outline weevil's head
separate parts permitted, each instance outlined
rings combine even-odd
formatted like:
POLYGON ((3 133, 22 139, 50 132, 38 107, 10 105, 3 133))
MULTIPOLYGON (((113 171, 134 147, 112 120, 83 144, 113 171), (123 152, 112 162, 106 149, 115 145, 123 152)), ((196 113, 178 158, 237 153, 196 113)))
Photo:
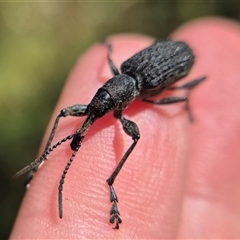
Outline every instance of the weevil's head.
POLYGON ((88 116, 92 115, 92 117, 96 119, 99 118, 100 118, 108 113, 114 109, 115 109, 115 105, 113 100, 110 94, 105 90, 101 88, 100 87, 88 106, 88 116))

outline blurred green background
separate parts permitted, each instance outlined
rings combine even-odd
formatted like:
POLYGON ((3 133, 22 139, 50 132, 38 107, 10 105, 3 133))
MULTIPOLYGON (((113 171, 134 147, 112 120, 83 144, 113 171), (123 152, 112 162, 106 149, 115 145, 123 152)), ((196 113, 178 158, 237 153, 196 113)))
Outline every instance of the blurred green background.
POLYGON ((25 177, 21 178, 16 182, 10 178, 15 172, 35 159, 41 139, 66 78, 80 54, 96 41, 100 41, 110 34, 124 32, 133 32, 151 35, 162 39, 167 37, 178 26, 190 20, 200 17, 217 15, 240 20, 240 1, 175 1, 116 1, 44 2, 30 1, 26 2, 16 1, 0 2, 0 107, 1 111, 0 120, 0 239, 7 239, 12 227, 25 190, 23 185, 25 177))

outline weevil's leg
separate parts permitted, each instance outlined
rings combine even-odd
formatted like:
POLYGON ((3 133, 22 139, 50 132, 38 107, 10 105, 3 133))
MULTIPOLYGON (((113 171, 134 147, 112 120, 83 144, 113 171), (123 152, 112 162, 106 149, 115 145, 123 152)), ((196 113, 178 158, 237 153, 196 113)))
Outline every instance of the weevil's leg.
POLYGON ((107 56, 108 62, 110 69, 115 77, 117 75, 121 74, 119 72, 119 71, 113 62, 110 56, 111 52, 112 52, 112 48, 111 44, 110 44, 106 42, 105 41, 105 45, 106 45, 108 49, 108 53, 107 56))
MULTIPOLYGON (((202 82, 206 79, 206 76, 201 76, 203 77, 200 77, 184 84, 177 87, 170 87, 169 90, 177 90, 184 89, 188 90, 187 97, 187 99, 188 99, 192 89, 199 85, 202 82)), ((185 108, 189 116, 190 123, 191 122, 195 121, 194 120, 194 119, 189 103, 189 101, 190 100, 187 100, 186 103, 185 108)))
POLYGON ((153 104, 161 105, 166 104, 171 104, 179 102, 186 102, 185 108, 188 114, 190 122, 193 122, 193 117, 189 107, 189 103, 188 103, 189 101, 188 96, 183 96, 185 97, 169 97, 158 100, 154 100, 144 99, 141 101, 147 102, 153 104))
POLYGON ((170 104, 180 102, 184 102, 188 101, 188 98, 184 96, 185 97, 169 97, 158 100, 143 99, 142 101, 147 102, 153 104, 158 104, 156 105, 165 104, 170 104))
POLYGON ((122 168, 128 157, 133 150, 137 143, 140 137, 139 129, 135 123, 129 120, 122 116, 122 111, 116 110, 114 112, 114 117, 118 119, 119 119, 122 124, 123 129, 125 133, 132 137, 133 142, 127 150, 111 175, 107 180, 108 186, 109 184, 110 194, 110 201, 113 203, 110 212, 111 217, 109 218, 110 223, 114 223, 115 221, 115 225, 114 229, 118 229, 119 225, 122 221, 120 217, 119 218, 120 213, 119 213, 117 205, 118 199, 116 193, 114 189, 113 184, 118 174, 122 168))
POLYGON ((191 90, 199 84, 206 79, 205 75, 204 77, 201 77, 177 87, 171 87, 167 89, 170 90, 177 90, 184 89, 188 90, 187 96, 181 97, 169 97, 158 100, 155 100, 143 99, 143 101, 148 102, 154 104, 170 104, 180 102, 186 102, 185 108, 188 114, 190 122, 193 122, 194 120, 193 115, 191 109, 189 105, 189 97, 191 90))
POLYGON ((45 148, 44 152, 49 148, 55 135, 57 127, 58 127, 59 120, 61 117, 65 117, 69 116, 76 117, 86 116, 87 114, 87 105, 76 104, 76 105, 71 106, 63 109, 61 110, 59 115, 57 117, 54 124, 50 135, 45 148))
POLYGON ((202 76, 204 77, 200 77, 184 84, 179 86, 173 87, 168 88, 168 90, 172 90, 185 89, 190 90, 192 89, 202 82, 206 79, 206 76, 202 76))
POLYGON ((60 145, 68 140, 70 140, 74 138, 76 134, 72 134, 74 135, 70 135, 64 138, 55 144, 42 154, 42 156, 37 159, 29 165, 25 167, 19 171, 15 174, 14 174, 12 178, 16 179, 22 175, 27 172, 32 171, 38 168, 38 167, 46 158, 50 153, 51 152, 60 145))
MULTIPOLYGON (((55 122, 52 129, 48 140, 44 150, 44 153, 47 152, 47 151, 51 145, 51 144, 56 132, 60 118, 69 116, 78 117, 85 116, 87 113, 87 105, 75 104, 77 105, 70 106, 61 110, 59 115, 56 117, 55 122)), ((29 174, 25 182, 25 186, 28 187, 29 187, 30 181, 31 181, 33 177, 35 172, 37 172, 40 167, 41 167, 45 160, 47 160, 47 154, 45 158, 39 165, 38 165, 34 168, 32 170, 29 174)))

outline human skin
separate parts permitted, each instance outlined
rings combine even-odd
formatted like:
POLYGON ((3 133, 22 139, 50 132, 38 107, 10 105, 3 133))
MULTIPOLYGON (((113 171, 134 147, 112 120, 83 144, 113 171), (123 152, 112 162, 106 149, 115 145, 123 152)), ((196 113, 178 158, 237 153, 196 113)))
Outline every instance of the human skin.
MULTIPOLYGON (((87 134, 77 155, 66 176, 63 192, 63 220, 58 217, 57 189, 62 172, 71 155, 70 142, 65 143, 50 154, 48 160, 35 175, 25 196, 10 237, 12 239, 55 239, 66 238, 71 239, 94 238, 152 239, 181 238, 240 238, 240 232, 240 120, 239 104, 240 100, 240 28, 236 23, 222 19, 210 18, 191 22, 176 31, 170 38, 186 41, 195 52, 196 62, 191 72, 180 84, 205 75, 208 79, 193 90, 190 96, 190 104, 195 120, 191 125, 182 103, 160 106, 134 101, 124 113, 125 117, 137 123, 140 130, 141 137, 136 147, 125 164, 114 184, 119 200, 118 206, 123 222, 118 230, 114 230, 108 220, 111 206, 109 199, 109 190, 106 180, 132 141, 123 131, 120 123, 110 114, 95 122, 87 134)), ((106 60, 107 49, 103 44, 96 44, 81 57, 70 75, 53 115, 39 152, 42 153, 55 118, 62 108, 78 103, 87 105, 98 88, 112 76, 106 60)), ((112 58, 118 67, 124 60, 153 42, 152 38, 139 35, 118 35, 107 38, 113 47, 112 58)), ((72 133, 82 124, 84 118, 73 118, 69 117, 61 121, 53 143, 72 133)), ((182 95, 181 91, 173 91, 172 96, 182 95)))

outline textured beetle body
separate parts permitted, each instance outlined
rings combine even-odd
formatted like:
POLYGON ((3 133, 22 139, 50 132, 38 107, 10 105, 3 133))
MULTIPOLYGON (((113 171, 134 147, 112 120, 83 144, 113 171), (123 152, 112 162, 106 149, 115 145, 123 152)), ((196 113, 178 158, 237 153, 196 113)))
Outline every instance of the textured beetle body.
POLYGON ((194 56, 191 50, 186 43, 178 41, 167 40, 169 41, 160 41, 141 51, 122 63, 121 68, 121 74, 114 64, 109 55, 111 50, 111 46, 107 44, 108 48, 108 61, 110 68, 114 75, 114 77, 108 80, 96 93, 88 105, 78 104, 62 109, 56 119, 43 154, 33 162, 15 174, 14 179, 28 171, 32 171, 27 183, 32 179, 33 173, 37 171, 40 165, 55 148, 68 140, 72 140, 70 146, 73 151, 70 159, 64 170, 59 183, 58 192, 59 218, 63 217, 62 194, 64 181, 69 168, 80 147, 85 135, 96 120, 113 111, 113 116, 121 122, 124 132, 132 138, 133 142, 124 154, 115 169, 107 180, 109 186, 111 206, 109 223, 115 223, 115 229, 119 229, 119 224, 122 222, 117 204, 118 198, 114 189, 113 184, 118 174, 140 138, 140 133, 137 124, 125 118, 122 114, 123 110, 136 98, 152 104, 170 104, 178 102, 185 102, 187 110, 191 119, 190 109, 188 103, 189 91, 187 96, 168 97, 158 100, 152 100, 148 98, 159 94, 165 90, 171 90, 184 89, 188 91, 192 89, 206 78, 202 77, 177 87, 172 87, 173 84, 188 74, 194 63, 194 56), (82 125, 75 133, 64 138, 55 144, 51 146, 60 118, 74 115, 76 117, 87 116, 82 125))
POLYGON ((194 63, 194 56, 191 50, 185 42, 168 40, 158 42, 147 48, 139 52, 127 60, 121 65, 121 69, 122 73, 129 75, 136 79, 138 88, 140 92, 138 98, 144 98, 156 95, 160 93, 169 86, 178 80, 179 80, 188 74, 190 70, 194 63))
POLYGON ((158 42, 139 52, 124 62, 122 64, 120 68, 122 74, 119 74, 110 79, 98 90, 89 106, 100 108, 102 114, 99 114, 99 118, 111 111, 115 109, 122 110, 128 106, 135 98, 144 99, 159 94, 168 87, 188 74, 194 62, 194 56, 191 50, 186 43, 178 41, 173 41, 170 40, 158 42), (105 90, 111 96, 107 96, 100 106, 94 99, 98 98, 100 89, 105 90), (108 104, 112 107, 107 107, 107 99, 115 104, 108 104), (104 108, 107 111, 104 113, 104 108))

